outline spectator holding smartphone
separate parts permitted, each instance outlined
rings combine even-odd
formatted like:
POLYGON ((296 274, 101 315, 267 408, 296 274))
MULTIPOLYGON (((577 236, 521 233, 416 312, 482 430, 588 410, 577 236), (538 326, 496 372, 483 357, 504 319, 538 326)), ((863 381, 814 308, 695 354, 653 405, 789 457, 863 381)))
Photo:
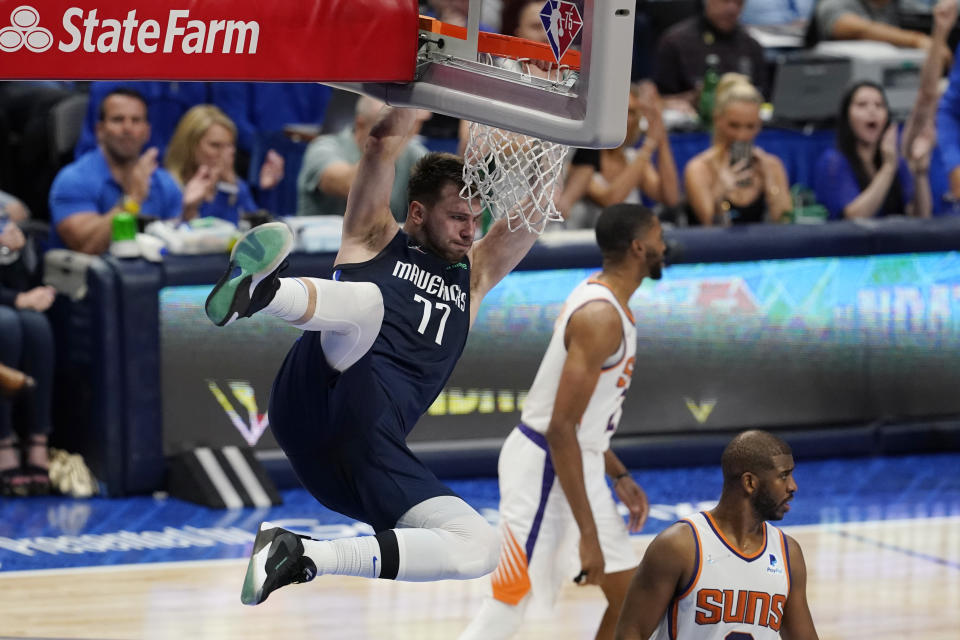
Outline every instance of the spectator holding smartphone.
POLYGON ((792 208, 788 179, 783 164, 779 158, 760 149, 754 142, 761 129, 760 107, 764 99, 745 75, 728 73, 722 76, 718 85, 714 110, 714 134, 712 146, 691 159, 685 168, 684 177, 691 223, 707 226, 754 223, 768 221, 778 222, 784 214, 792 208))

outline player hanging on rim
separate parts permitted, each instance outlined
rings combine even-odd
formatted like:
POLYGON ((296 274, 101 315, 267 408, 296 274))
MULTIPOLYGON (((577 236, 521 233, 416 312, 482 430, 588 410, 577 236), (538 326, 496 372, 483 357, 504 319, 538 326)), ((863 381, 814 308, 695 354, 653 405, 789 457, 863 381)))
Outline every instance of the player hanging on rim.
POLYGON ((389 209, 395 158, 412 134, 417 117, 415 110, 387 108, 369 134, 348 199, 333 280, 278 277, 294 240, 285 224, 269 223, 250 230, 233 249, 229 268, 207 298, 206 314, 219 326, 259 312, 277 316, 305 330, 290 350, 276 378, 269 405, 270 426, 303 485, 325 506, 373 526, 376 536, 319 542, 263 522, 255 541, 240 599, 246 604, 258 604, 278 587, 328 574, 417 581, 476 578, 495 569, 500 545, 495 530, 473 509, 437 479, 407 447, 405 438, 442 389, 459 357, 483 296, 516 266, 538 237, 526 231, 509 232, 504 220, 494 224, 483 239, 474 243, 479 208, 460 198, 462 160, 449 154, 428 154, 416 166, 408 186, 409 208, 402 230, 389 209))
POLYGON ((459 639, 507 639, 515 634, 531 601, 550 606, 576 571, 567 572, 579 540, 580 583, 601 586, 608 604, 595 638, 612 640, 620 608, 637 562, 623 518, 619 514, 603 474, 612 477, 614 490, 630 512, 630 530, 640 531, 648 511, 646 496, 608 445, 618 423, 634 367, 637 343, 635 322, 628 306, 629 299, 645 278, 660 279, 666 250, 659 221, 650 210, 638 204, 618 204, 602 210, 594 230, 603 259, 602 271, 578 285, 569 296, 555 324, 553 335, 524 405, 521 424, 506 438, 499 459, 500 509, 502 540, 500 564, 492 576, 492 598, 485 599, 478 614, 459 639))
POLYGON ((766 431, 754 430, 741 433, 727 445, 722 455, 723 490, 718 505, 710 511, 698 513, 669 527, 651 542, 631 583, 615 633, 618 640, 787 640, 818 640, 806 597, 806 567, 799 544, 767 521, 782 520, 796 491, 792 451, 787 443, 766 431))

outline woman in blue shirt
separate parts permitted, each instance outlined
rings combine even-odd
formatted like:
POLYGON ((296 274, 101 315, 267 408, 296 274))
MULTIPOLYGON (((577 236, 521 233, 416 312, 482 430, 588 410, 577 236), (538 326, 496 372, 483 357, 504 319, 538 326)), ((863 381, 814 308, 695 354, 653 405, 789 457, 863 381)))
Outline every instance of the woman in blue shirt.
POLYGON ((858 82, 845 95, 841 104, 837 134, 837 149, 825 151, 818 161, 814 176, 814 188, 818 201, 830 211, 831 218, 867 218, 898 214, 927 218, 932 214, 932 198, 929 174, 931 156, 937 139, 936 116, 939 82, 947 51, 946 42, 957 19, 957 1, 939 1, 934 8, 931 41, 921 72, 920 86, 910 115, 904 127, 901 145, 898 151, 896 127, 890 123, 889 105, 881 87, 871 82, 858 82))
MULTIPOLYGON (((234 168, 237 130, 233 122, 223 111, 212 105, 197 105, 186 112, 180 121, 168 146, 165 158, 165 166, 181 186, 183 193, 183 221, 199 217, 216 217, 237 224, 244 213, 253 213, 259 209, 254 201, 248 184, 236 175, 234 168)), ((261 169, 260 188, 269 189, 276 185, 283 176, 283 158, 274 152, 270 152, 261 169)))
POLYGON ((856 84, 847 91, 842 100, 837 129, 837 148, 825 151, 818 160, 814 174, 814 188, 817 200, 829 210, 831 219, 877 217, 900 214, 929 218, 931 211, 931 196, 928 174, 930 151, 908 163, 898 152, 896 124, 891 123, 888 102, 882 88, 875 83, 863 81, 856 84))

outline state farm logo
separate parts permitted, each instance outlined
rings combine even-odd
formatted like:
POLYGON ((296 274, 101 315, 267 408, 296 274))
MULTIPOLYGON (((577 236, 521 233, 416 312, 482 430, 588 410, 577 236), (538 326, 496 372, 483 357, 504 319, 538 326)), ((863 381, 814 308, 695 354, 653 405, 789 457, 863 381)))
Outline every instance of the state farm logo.
POLYGON ((24 47, 33 52, 39 53, 48 50, 54 42, 52 33, 47 29, 39 27, 39 13, 35 8, 26 5, 17 7, 12 11, 10 19, 11 25, 0 30, 0 50, 7 52, 15 52, 24 47))
MULTIPOLYGON (((224 19, 204 20, 190 19, 190 10, 169 10, 165 22, 150 18, 140 19, 136 10, 129 10, 124 17, 99 17, 97 9, 86 10, 71 6, 62 15, 62 26, 67 38, 57 42, 57 49, 67 53, 81 51, 88 53, 137 53, 230 54, 256 54, 261 30, 258 22, 224 19)), ((45 52, 53 46, 55 39, 50 30, 38 26, 40 20, 38 10, 25 5, 14 9, 11 15, 11 26, 0 29, 0 51, 15 52, 24 48, 37 53, 45 52)))

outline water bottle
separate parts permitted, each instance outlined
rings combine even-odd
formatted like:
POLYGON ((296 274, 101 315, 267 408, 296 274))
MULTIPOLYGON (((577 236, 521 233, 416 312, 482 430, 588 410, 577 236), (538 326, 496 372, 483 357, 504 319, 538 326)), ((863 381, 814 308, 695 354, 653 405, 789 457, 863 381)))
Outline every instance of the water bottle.
POLYGON ((134 258, 140 256, 140 250, 136 240, 137 228, 137 219, 135 215, 124 211, 115 214, 112 221, 112 232, 110 249, 110 253, 115 256, 121 258, 134 258))
POLYGON ((698 104, 698 111, 702 126, 707 129, 712 129, 716 89, 719 83, 720 75, 718 70, 719 64, 719 57, 715 54, 711 53, 706 56, 706 61, 707 67, 704 76, 698 104))

